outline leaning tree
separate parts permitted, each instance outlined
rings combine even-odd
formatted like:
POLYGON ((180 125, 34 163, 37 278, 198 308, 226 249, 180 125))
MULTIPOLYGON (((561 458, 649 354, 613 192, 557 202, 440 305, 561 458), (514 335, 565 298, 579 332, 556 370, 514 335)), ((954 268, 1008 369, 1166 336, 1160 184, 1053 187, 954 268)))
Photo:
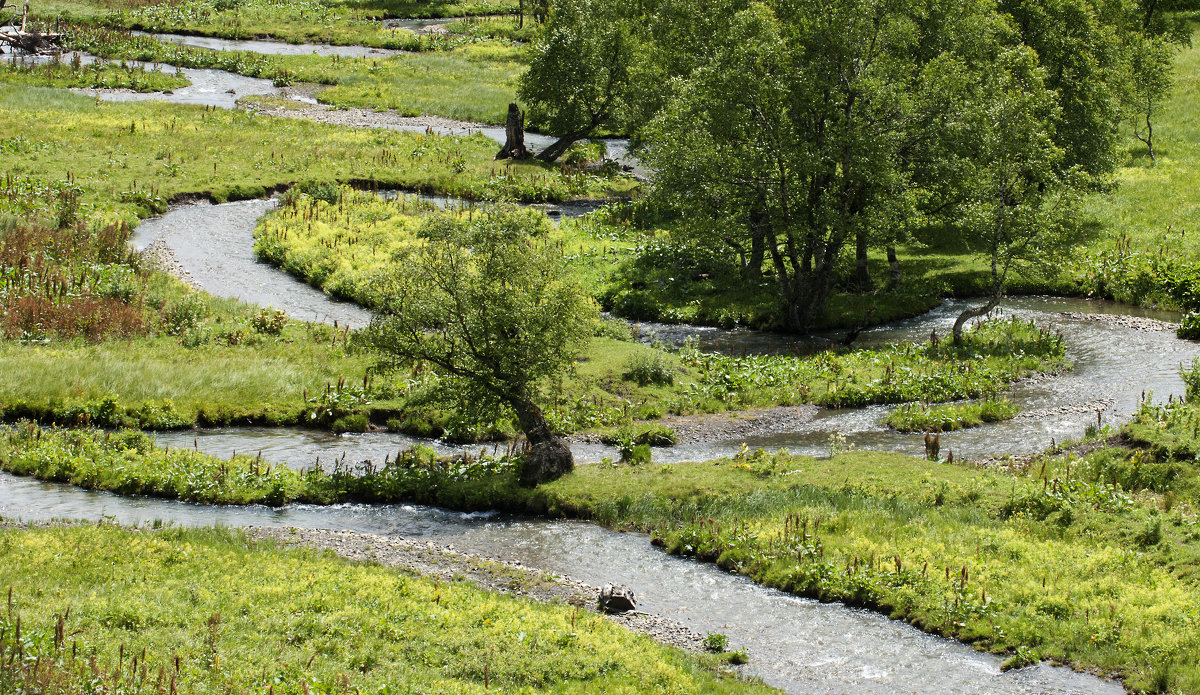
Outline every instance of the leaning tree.
POLYGON ((538 405, 540 387, 569 368, 597 319, 596 305, 567 274, 561 254, 545 240, 545 221, 525 211, 499 208, 466 217, 450 214, 433 217, 419 229, 417 243, 398 252, 379 281, 379 294, 386 298, 384 309, 363 333, 365 341, 379 350, 387 367, 425 361, 444 377, 441 385, 455 401, 475 412, 513 412, 530 445, 520 477, 522 484, 533 485, 557 478, 573 469, 572 452, 553 429, 538 405))

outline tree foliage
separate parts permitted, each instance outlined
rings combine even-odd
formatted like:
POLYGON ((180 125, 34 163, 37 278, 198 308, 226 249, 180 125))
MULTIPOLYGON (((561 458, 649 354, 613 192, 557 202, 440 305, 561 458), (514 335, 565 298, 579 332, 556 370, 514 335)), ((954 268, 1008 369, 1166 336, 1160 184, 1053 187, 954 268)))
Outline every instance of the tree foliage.
POLYGON ((530 70, 522 76, 518 89, 518 96, 529 105, 532 119, 561 138, 538 156, 548 161, 557 160, 573 142, 589 137, 602 128, 618 130, 626 126, 631 92, 631 67, 634 61, 637 40, 633 28, 619 2, 600 0, 558 0, 554 4, 544 29, 529 48, 530 70))
POLYGON ((539 390, 570 367, 596 321, 596 306, 567 275, 561 254, 545 242, 546 221, 521 210, 496 209, 466 218, 458 214, 433 217, 418 230, 419 243, 397 252, 386 274, 380 278, 380 295, 388 298, 385 308, 364 333, 366 342, 383 351, 386 367, 425 361, 444 376, 444 384, 462 405, 479 413, 512 410, 533 447, 526 458, 525 482, 541 482, 571 470, 570 452, 551 430, 536 403, 541 398, 539 390))
POLYGON ((1102 185, 1118 163, 1131 120, 1146 124, 1133 133, 1151 146, 1150 116, 1169 85, 1170 45, 1187 37, 1171 10, 1180 0, 617 0, 558 0, 523 81, 521 94, 557 133, 580 138, 598 128, 627 131, 643 144, 659 201, 683 214, 677 232, 695 242, 736 252, 751 278, 763 268, 778 281, 785 328, 809 330, 838 288, 868 288, 867 248, 891 245, 933 225, 961 229, 971 248, 988 249, 981 216, 986 209, 1007 220, 1001 227, 1047 237, 1021 245, 1041 259, 1058 247, 1059 228, 1044 215, 1070 207, 1073 189, 1102 185), (997 113, 1013 110, 1022 117, 976 128, 997 113), (1022 184, 999 184, 1023 160, 1022 184), (844 255, 855 249, 856 268, 852 279, 844 255), (996 207, 996 185, 1006 189, 1010 199, 996 207))

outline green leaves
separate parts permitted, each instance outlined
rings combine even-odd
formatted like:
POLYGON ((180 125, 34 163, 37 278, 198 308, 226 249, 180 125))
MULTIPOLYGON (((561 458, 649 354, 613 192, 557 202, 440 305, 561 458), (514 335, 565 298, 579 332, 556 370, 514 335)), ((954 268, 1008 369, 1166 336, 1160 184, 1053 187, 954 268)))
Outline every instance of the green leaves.
POLYGON ((398 362, 426 361, 448 377, 447 384, 463 404, 480 411, 530 397, 551 378, 562 375, 589 336, 596 317, 596 306, 570 277, 560 252, 545 240, 549 229, 544 217, 510 208, 496 208, 467 217, 446 215, 432 217, 417 231, 422 243, 399 250, 378 284, 378 295, 385 298, 384 314, 365 333, 365 340, 398 362))

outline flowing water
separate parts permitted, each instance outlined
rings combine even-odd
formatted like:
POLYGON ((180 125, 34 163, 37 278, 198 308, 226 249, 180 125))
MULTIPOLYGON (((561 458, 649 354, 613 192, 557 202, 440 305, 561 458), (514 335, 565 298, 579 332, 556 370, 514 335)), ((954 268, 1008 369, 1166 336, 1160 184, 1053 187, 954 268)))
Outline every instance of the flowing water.
POLYGON ((135 230, 131 243, 137 251, 156 243, 166 245, 195 286, 213 294, 283 310, 295 319, 332 323, 336 321, 339 326, 361 327, 370 322, 370 312, 352 303, 338 302, 316 289, 257 259, 253 250, 253 233, 257 220, 276 206, 276 200, 253 200, 216 205, 200 202, 175 207, 164 216, 144 221, 135 230))
POLYGON ((410 505, 372 506, 355 505, 224 508, 141 498, 130 499, 0 474, 0 515, 29 521, 61 519, 107 520, 134 525, 160 520, 186 526, 287 526, 355 531, 429 540, 494 557, 520 560, 529 566, 574 577, 596 586, 611 581, 634 587, 643 610, 675 618, 698 633, 720 632, 751 655, 750 672, 791 693, 1023 693, 1116 695, 1124 691, 1118 684, 1046 665, 1001 674, 999 659, 950 640, 929 636, 912 627, 871 612, 792 597, 707 565, 668 556, 652 548, 644 535, 611 532, 583 522, 526 520, 487 514, 464 514, 410 505))
MULTIPOLYGON (((276 525, 340 529, 423 538, 565 574, 595 584, 614 582, 632 585, 646 610, 675 617, 699 633, 721 632, 752 655, 751 672, 792 693, 1122 693, 1120 685, 1046 665, 1000 674, 999 660, 870 612, 795 598, 703 564, 669 557, 651 548, 645 536, 610 532, 582 522, 552 522, 453 512, 417 506, 253 507, 220 508, 150 499, 130 499, 0 474, 0 516, 27 520, 110 519, 130 525, 160 520, 183 525, 276 525)), ((944 436, 943 446, 972 457, 1036 451, 1055 439, 1079 436, 1100 410, 1105 423, 1119 423, 1135 409, 1143 389, 1153 389, 1156 398, 1183 394, 1178 365, 1200 355, 1200 348, 1163 331, 1145 331, 1067 316, 1062 312, 1123 313, 1128 309, 1075 300, 1033 298, 1008 301, 1006 310, 1064 333, 1075 369, 1066 375, 1017 385, 1011 395, 1025 410, 1013 421, 944 436)), ((165 243, 194 282, 212 293, 283 309, 296 318, 358 326, 370 319, 366 311, 334 300, 254 258, 252 232, 258 218, 274 207, 274 201, 248 201, 222 205, 196 204, 177 207, 163 217, 142 223, 132 241, 136 248, 165 243)), ((265 457, 301 467, 340 458, 352 462, 382 458, 419 441, 396 434, 336 435, 298 430, 235 429, 159 435, 160 444, 195 447, 221 455, 262 451, 265 457)), ((794 431, 749 439, 751 446, 785 446, 798 453, 823 453, 830 434, 837 430, 858 447, 920 453, 920 437, 890 432, 879 424, 887 408, 824 410, 794 431)), ((212 70, 181 70, 194 84, 169 95, 100 94, 103 99, 157 99, 230 107, 241 95, 281 93, 268 82, 212 70)), ((787 339, 762 333, 645 325, 667 343, 693 335, 704 345, 731 351, 770 352, 797 349, 787 339)), ((924 339, 932 329, 944 335, 962 304, 949 301, 928 315, 862 334, 863 343, 924 339)), ((708 441, 654 451, 657 461, 697 460, 732 454, 743 440, 708 441)), ((616 452, 596 444, 574 445, 582 461, 595 461, 616 452)), ((248 42, 244 50, 285 50, 270 42, 248 42)), ((548 144, 548 137, 529 134, 526 141, 535 148, 548 144)), ((624 156, 626 143, 610 141, 610 155, 624 156)), ((486 135, 503 141, 503 128, 483 128, 486 135)), ((436 442, 425 442, 447 454, 459 448, 436 442)))

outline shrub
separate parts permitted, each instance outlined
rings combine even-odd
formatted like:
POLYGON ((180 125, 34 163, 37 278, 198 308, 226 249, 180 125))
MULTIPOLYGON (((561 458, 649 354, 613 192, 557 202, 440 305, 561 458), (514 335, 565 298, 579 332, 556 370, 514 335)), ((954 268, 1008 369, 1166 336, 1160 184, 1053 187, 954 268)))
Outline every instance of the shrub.
POLYGON ((703 647, 708 651, 716 653, 721 653, 726 651, 728 646, 728 640, 725 635, 718 633, 709 633, 703 640, 703 647))
POLYGON ((251 318, 251 326, 256 332, 268 335, 280 335, 283 331, 287 324, 287 315, 282 311, 264 308, 251 318))
POLYGON ((199 328, 207 313, 207 305, 204 299, 198 293, 189 292, 168 307, 163 313, 161 318, 163 331, 170 335, 181 335, 190 330, 199 328))
POLYGON ((1178 337, 1182 339, 1193 340, 1200 340, 1200 313, 1191 312, 1185 315, 1182 319, 1179 327, 1176 332, 1178 337))

